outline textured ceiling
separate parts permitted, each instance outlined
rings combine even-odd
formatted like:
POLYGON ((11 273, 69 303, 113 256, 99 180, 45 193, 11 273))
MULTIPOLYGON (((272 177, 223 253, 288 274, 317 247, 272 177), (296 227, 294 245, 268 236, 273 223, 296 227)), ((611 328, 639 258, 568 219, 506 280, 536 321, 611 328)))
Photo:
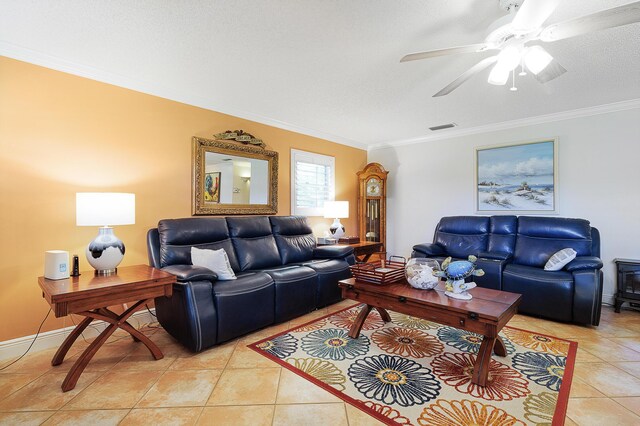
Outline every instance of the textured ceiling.
MULTIPOLYGON (((442 57, 400 64, 399 60, 405 53, 483 42, 488 25, 504 14, 496 0, 398 0, 300 1, 270 0, 176 1, 0 0, 0 54, 175 100, 360 147, 390 142, 426 138, 433 134, 427 127, 452 122, 464 129, 640 98, 640 23, 633 24, 543 45, 569 72, 543 86, 529 76, 517 79, 518 92, 487 84, 488 69, 447 96, 432 99, 432 95, 489 53, 480 53, 442 57)), ((547 24, 627 3, 629 0, 563 0, 547 24)))

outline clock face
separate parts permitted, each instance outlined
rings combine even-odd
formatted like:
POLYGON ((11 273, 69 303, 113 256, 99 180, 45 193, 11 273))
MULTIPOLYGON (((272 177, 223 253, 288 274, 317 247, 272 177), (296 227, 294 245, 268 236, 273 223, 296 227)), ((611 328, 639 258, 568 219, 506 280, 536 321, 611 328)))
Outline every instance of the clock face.
POLYGON ((376 178, 372 178, 367 181, 366 186, 366 192, 367 196, 377 196, 381 195, 381 182, 376 178))

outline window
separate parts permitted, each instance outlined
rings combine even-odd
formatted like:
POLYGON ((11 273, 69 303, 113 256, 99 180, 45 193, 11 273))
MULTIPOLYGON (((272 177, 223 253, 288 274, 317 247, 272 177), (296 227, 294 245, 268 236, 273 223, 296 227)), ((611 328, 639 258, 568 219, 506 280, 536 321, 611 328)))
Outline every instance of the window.
POLYGON ((334 200, 335 194, 335 159, 334 157, 293 149, 291 151, 291 212, 293 215, 314 216, 323 216, 324 202, 334 200))

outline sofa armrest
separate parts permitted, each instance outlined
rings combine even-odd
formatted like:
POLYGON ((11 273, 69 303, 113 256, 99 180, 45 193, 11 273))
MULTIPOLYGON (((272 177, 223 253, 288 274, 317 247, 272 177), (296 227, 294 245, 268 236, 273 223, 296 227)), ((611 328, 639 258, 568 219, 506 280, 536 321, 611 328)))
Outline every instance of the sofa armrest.
POLYGON ((508 261, 512 258, 512 255, 508 253, 502 252, 479 252, 477 257, 480 258, 495 260, 508 261))
POLYGON ((566 265, 564 269, 571 272, 582 270, 594 269, 598 270, 603 267, 603 263, 601 259, 597 257, 591 256, 581 256, 577 257, 566 265))
POLYGON ((353 247, 346 245, 326 245, 322 246, 315 247, 313 254, 313 258, 318 259, 322 258, 337 259, 343 259, 353 254, 353 247))
POLYGON ((171 265, 161 269, 164 271, 170 273, 176 276, 179 282, 198 281, 206 280, 207 281, 213 282, 217 281, 218 277, 214 272, 207 268, 191 265, 171 265))
POLYGON ((445 251, 443 247, 437 244, 433 243, 424 243, 418 244, 413 246, 413 251, 426 256, 441 256, 446 255, 445 251))

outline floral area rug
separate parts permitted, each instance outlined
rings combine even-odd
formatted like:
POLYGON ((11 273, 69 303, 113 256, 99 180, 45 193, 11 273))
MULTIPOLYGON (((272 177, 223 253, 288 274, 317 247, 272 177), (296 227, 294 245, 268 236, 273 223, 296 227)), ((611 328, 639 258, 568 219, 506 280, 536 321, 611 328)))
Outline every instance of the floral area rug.
POLYGON ((361 304, 346 309, 251 344, 251 348, 387 424, 416 425, 563 425, 565 416, 577 347, 575 342, 505 326, 500 334, 507 349, 507 357, 493 355, 490 365, 488 386, 482 387, 471 383, 474 361, 482 339, 481 335, 390 311, 392 322, 384 323, 377 311, 371 310, 358 339, 348 338, 348 331, 360 310, 361 304))

